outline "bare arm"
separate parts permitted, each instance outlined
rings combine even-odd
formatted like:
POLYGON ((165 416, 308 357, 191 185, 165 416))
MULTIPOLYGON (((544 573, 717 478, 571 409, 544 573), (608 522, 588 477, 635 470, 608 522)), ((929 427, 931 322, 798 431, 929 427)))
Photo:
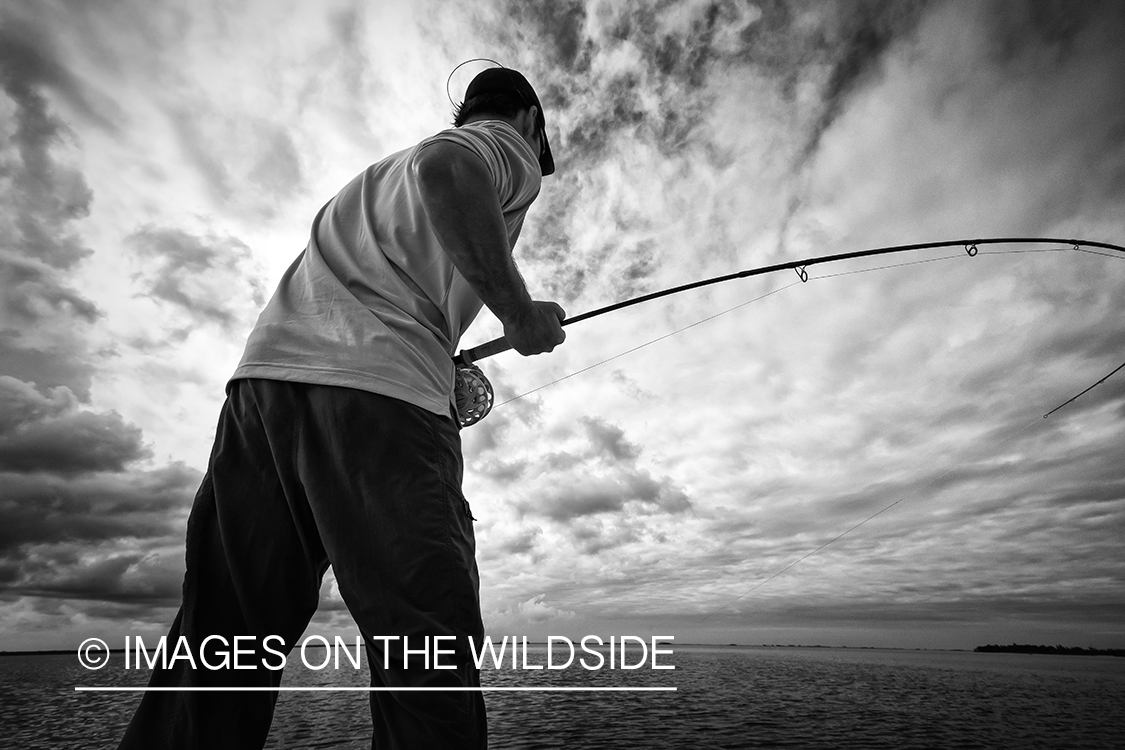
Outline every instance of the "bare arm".
POLYGON ((503 324, 505 337, 520 354, 527 355, 550 351, 566 338, 559 322, 565 317, 563 309, 553 302, 537 302, 532 300, 514 263, 499 200, 484 161, 464 148, 450 143, 438 141, 421 150, 414 165, 421 189, 422 203, 434 231, 445 252, 481 299, 503 324))

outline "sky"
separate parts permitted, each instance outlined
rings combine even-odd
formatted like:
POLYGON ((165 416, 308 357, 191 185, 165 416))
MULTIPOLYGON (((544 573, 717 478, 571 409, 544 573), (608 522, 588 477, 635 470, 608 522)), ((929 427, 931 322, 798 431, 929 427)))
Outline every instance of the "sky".
MULTIPOLYGON (((179 604, 186 519, 210 450, 224 389, 257 314, 306 240, 315 212, 364 167, 447 126, 474 67, 456 64, 483 56, 523 71, 540 93, 557 166, 530 212, 514 256, 535 298, 556 300, 572 315, 669 286, 758 266, 887 245, 985 237, 1072 237, 1125 245, 1125 6, 1114 2, 910 2, 519 0, 388 2, 330 0, 5 0, 0 18, 0 650, 74 648, 82 639, 164 634, 179 604)), ((483 422, 463 430, 467 495, 475 515, 485 625, 495 635, 669 635, 678 642, 956 648, 1011 642, 1125 648, 1125 371, 1044 420, 1043 416, 1125 361, 1125 255, 1046 244, 984 246, 974 258, 959 247, 812 267, 806 284, 791 271, 713 286, 575 324, 555 353, 523 359, 512 351, 483 361, 499 404, 483 422)), ((355 630, 329 574, 310 634, 355 630)), ((486 312, 461 343, 472 347, 501 333, 486 312)))

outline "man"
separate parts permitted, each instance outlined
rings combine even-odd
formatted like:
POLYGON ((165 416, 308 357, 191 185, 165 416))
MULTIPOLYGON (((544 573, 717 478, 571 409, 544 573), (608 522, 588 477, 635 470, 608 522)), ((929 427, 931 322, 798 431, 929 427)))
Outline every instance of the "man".
MULTIPOLYGON (((453 355, 460 337, 485 303, 500 318, 507 340, 523 356, 550 351, 564 340, 559 305, 532 300, 510 256, 527 210, 539 192, 541 177, 555 171, 541 104, 527 80, 517 71, 493 67, 474 78, 456 115, 455 126, 367 168, 323 208, 314 221, 308 246, 285 274, 249 337, 244 356, 229 384, 211 459, 188 522, 183 603, 169 633, 168 650, 185 637, 199 661, 222 664, 222 646, 230 653, 241 635, 242 668, 209 669, 181 659, 153 673, 151 687, 278 686, 281 655, 294 647, 316 610, 322 575, 331 564, 343 598, 363 634, 374 687, 477 687, 480 683, 467 641, 483 639, 471 512, 461 492, 462 462, 457 421, 452 413, 453 355), (436 669, 435 644, 444 652, 436 669)), ((146 692, 120 747, 124 748, 254 748, 265 744, 277 692, 146 692)), ((484 703, 480 691, 372 691, 373 748, 482 748, 486 746, 484 703)))

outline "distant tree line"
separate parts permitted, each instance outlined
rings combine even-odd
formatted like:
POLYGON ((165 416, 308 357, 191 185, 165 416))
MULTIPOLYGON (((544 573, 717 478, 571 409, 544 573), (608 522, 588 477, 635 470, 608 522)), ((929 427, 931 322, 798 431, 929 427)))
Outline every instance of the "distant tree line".
POLYGON ((998 652, 1017 653, 1040 654, 1125 656, 1125 649, 1105 649, 1073 647, 1020 644, 1000 645, 991 644, 974 648, 974 652, 998 652))

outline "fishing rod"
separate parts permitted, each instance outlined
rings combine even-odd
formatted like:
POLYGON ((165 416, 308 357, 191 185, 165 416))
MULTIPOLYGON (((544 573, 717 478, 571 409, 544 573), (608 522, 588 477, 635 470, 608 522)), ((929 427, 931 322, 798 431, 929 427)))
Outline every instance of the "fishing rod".
MULTIPOLYGON (((612 304, 563 320, 560 325, 565 326, 642 303, 690 290, 734 280, 794 269, 802 282, 808 282, 808 270, 811 266, 860 258, 939 248, 962 247, 971 258, 977 255, 979 246, 1003 244, 1056 244, 1067 245, 1077 252, 1083 248, 1096 248, 1125 253, 1125 247, 1116 244, 1080 239, 1033 237, 1002 237, 952 240, 891 246, 813 257, 749 269, 693 282, 650 293, 612 304)), ((454 393, 460 423, 464 427, 478 422, 492 409, 493 391, 490 383, 475 362, 508 350, 512 347, 504 337, 500 337, 462 352, 453 357, 456 368, 454 393)))

